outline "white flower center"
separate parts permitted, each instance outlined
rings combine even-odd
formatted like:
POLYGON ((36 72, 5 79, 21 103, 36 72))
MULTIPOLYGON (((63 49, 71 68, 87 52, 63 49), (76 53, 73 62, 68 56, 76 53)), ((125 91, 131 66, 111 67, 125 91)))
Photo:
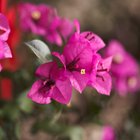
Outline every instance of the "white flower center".
POLYGON ((41 16, 41 15, 40 11, 33 11, 31 14, 32 18, 36 20, 38 20, 41 16))
POLYGON ((118 54, 114 55, 113 60, 114 62, 119 64, 122 63, 123 59, 124 59, 122 55, 120 53, 116 53, 118 54))
POLYGON ((128 80, 128 86, 132 88, 134 88, 136 86, 137 82, 137 81, 136 77, 130 77, 128 80))

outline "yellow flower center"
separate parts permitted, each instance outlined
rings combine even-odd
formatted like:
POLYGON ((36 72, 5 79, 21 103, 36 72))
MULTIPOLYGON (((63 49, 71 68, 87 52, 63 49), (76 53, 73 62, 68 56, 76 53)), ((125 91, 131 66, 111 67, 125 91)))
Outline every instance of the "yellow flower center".
POLYGON ((86 73, 85 69, 81 69, 81 73, 82 75, 86 73))
POLYGON ((120 63, 123 61, 123 56, 122 55, 118 53, 119 54, 117 54, 113 57, 113 61, 119 64, 120 63))
POLYGON ((38 20, 41 16, 41 15, 40 11, 34 11, 34 13, 33 11, 31 15, 33 19, 38 20))
POLYGON ((128 86, 131 86, 129 87, 134 88, 136 86, 137 82, 137 81, 136 77, 130 77, 128 80, 128 86))

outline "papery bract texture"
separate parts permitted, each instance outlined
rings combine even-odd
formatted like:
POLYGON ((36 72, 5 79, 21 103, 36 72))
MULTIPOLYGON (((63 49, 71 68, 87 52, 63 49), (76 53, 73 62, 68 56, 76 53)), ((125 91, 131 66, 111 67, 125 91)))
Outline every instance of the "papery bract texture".
POLYGON ((90 85, 96 89, 99 93, 107 95, 110 95, 111 90, 112 86, 112 79, 109 73, 112 61, 112 57, 109 57, 105 59, 100 58, 99 62, 96 69, 96 78, 94 82, 94 80, 92 81, 91 79, 91 83, 88 85, 90 85))
MULTIPOLYGON (((9 36, 10 30, 8 22, 6 17, 1 13, 0 14, 0 22, 1 20, 0 25, 0 51, 1 49, 0 54, 0 59, 11 58, 12 56, 10 49, 7 43, 6 42, 9 36)), ((2 66, 0 66, 0 71, 2 68, 2 66)))
POLYGON ((73 42, 68 42, 66 46, 65 45, 63 53, 64 54, 60 55, 57 53, 52 53, 56 56, 61 59, 62 63, 63 63, 67 73, 67 75, 70 79, 71 82, 74 87, 75 88, 81 93, 85 87, 86 87, 91 73, 92 73, 92 69, 93 65, 92 65, 94 62, 93 57, 94 53, 93 53, 91 48, 84 42, 80 41, 77 37, 78 36, 73 35, 72 38, 73 38, 73 42))
POLYGON ((89 85, 95 88, 100 93, 109 95, 111 88, 111 78, 107 71, 109 71, 111 62, 110 59, 101 60, 101 59, 100 55, 96 52, 100 49, 103 48, 105 44, 104 43, 100 37, 91 32, 86 32, 80 33, 80 28, 79 24, 76 20, 75 22, 77 30, 70 38, 66 45, 65 46, 62 54, 56 53, 58 52, 53 52, 53 56, 54 54, 62 63, 66 72, 66 74, 70 79, 72 86, 76 89, 81 93, 85 88, 85 87, 89 85), (102 66, 102 68, 98 69, 99 65, 104 65, 105 65, 105 68, 102 66), (103 72, 98 72, 98 70, 99 70, 103 72), (100 73, 99 75, 97 74, 100 73))
POLYGON ((66 77, 65 76, 63 70, 59 69, 58 68, 57 64, 54 62, 50 62, 48 63, 43 64, 36 70, 36 74, 39 78, 33 85, 31 89, 28 94, 28 97, 32 99, 34 102, 42 104, 47 104, 51 103, 52 100, 54 100, 60 103, 64 104, 68 104, 70 101, 72 93, 72 87, 70 82, 68 78, 66 77))
POLYGON ((10 31, 10 28, 6 17, 1 13, 0 14, 0 22, 1 20, 0 25, 0 40, 5 41, 7 41, 10 31))

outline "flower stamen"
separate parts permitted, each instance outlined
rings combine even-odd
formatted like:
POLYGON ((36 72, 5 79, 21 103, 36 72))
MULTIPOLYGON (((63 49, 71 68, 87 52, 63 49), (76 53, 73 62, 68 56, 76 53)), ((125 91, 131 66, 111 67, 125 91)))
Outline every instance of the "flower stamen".
POLYGON ((81 73, 82 75, 86 74, 86 73, 85 69, 81 69, 81 73))
POLYGON ((41 16, 41 15, 40 11, 35 11, 31 13, 31 15, 34 20, 38 20, 41 16))

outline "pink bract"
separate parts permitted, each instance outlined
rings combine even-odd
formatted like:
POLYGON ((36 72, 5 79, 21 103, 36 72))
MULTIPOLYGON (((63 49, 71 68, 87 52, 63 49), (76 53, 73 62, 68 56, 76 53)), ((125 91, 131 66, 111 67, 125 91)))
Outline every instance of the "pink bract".
POLYGON ((77 30, 70 38, 66 45, 65 46, 62 54, 56 53, 58 52, 53 52, 53 56, 54 54, 62 63, 66 72, 66 74, 69 78, 73 87, 79 91, 81 94, 83 90, 84 90, 86 86, 90 85, 98 90, 100 93, 109 95, 111 88, 111 78, 109 74, 108 73, 110 66, 111 63, 110 62, 111 59, 107 59, 103 61, 100 56, 97 52, 100 49, 104 47, 104 43, 100 37, 91 32, 86 32, 80 33, 80 27, 78 22, 76 20, 75 22, 77 30), (102 79, 98 78, 98 65, 105 65, 105 68, 102 69, 107 69, 106 71, 102 72, 100 72, 100 77, 103 77, 101 78, 102 79))
POLYGON ((109 73, 112 61, 112 57, 109 57, 104 59, 100 58, 100 59, 96 69, 96 76, 95 80, 91 80, 92 82, 91 81, 89 85, 95 88, 99 93, 107 95, 110 95, 111 90, 112 86, 112 79, 109 73))
POLYGON ((121 43, 116 40, 111 40, 105 52, 105 55, 108 56, 112 55, 113 57, 112 65, 111 70, 112 76, 113 78, 114 88, 119 94, 123 96, 127 94, 129 92, 133 92, 131 93, 138 91, 140 89, 139 87, 140 79, 139 66, 135 59, 134 59, 132 55, 131 55, 126 51, 121 43))
POLYGON ((61 46, 63 43, 63 39, 67 39, 67 38, 73 31, 73 23, 68 20, 69 19, 62 18, 59 16, 58 15, 56 9, 50 6, 43 4, 36 5, 31 3, 21 3, 19 6, 19 12, 21 28, 25 31, 27 32, 31 32, 35 34, 40 35, 45 38, 47 42, 61 46))
MULTIPOLYGON (((0 54, 0 59, 11 58, 12 56, 10 49, 7 43, 5 42, 9 39, 8 38, 10 32, 10 28, 6 17, 1 13, 0 14, 0 22, 1 20, 0 25, 0 51, 1 49, 0 54)), ((0 64, 0 69, 1 71, 2 67, 0 64)))
POLYGON ((36 70, 36 74, 39 78, 33 85, 31 89, 28 94, 28 97, 32 99, 34 102, 42 104, 48 104, 53 100, 57 101, 58 102, 64 104, 68 104, 70 101, 72 93, 72 88, 70 82, 64 75, 63 71, 59 70, 56 63, 54 62, 48 62, 50 63, 43 64, 36 70))
POLYGON ((115 133, 114 129, 110 126, 107 126, 103 127, 103 136, 102 140, 115 140, 116 138, 115 137, 115 133))

